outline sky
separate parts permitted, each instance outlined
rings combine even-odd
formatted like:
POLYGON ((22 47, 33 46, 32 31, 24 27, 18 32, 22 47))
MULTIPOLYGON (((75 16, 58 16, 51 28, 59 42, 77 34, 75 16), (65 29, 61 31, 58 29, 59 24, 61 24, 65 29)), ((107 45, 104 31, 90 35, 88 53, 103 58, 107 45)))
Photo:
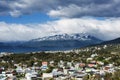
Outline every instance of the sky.
POLYGON ((0 42, 9 41, 28 41, 32 39, 39 38, 44 36, 48 36, 58 34, 69 33, 67 34, 76 33, 86 33, 88 34, 96 37, 103 40, 109 40, 114 39, 120 37, 120 0, 0 0, 0 42))

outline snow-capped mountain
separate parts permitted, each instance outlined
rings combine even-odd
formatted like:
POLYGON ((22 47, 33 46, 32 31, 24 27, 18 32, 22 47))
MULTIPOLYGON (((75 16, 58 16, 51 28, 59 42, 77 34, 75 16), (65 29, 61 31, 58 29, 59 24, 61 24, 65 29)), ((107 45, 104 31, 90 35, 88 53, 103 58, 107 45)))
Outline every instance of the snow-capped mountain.
POLYGON ((66 50, 78 48, 84 47, 90 45, 97 44, 103 41, 93 36, 83 33, 77 33, 75 34, 61 34, 50 36, 39 38, 31 40, 25 44, 23 45, 25 46, 37 48, 44 51, 49 50, 66 50))
POLYGON ((94 38, 94 39, 98 39, 90 35, 83 33, 78 33, 80 34, 77 33, 75 34, 61 34, 50 36, 48 36, 40 38, 34 39, 31 41, 49 41, 62 40, 78 40, 82 41, 86 40, 90 40, 94 38))
POLYGON ((48 51, 52 50, 50 51, 59 50, 70 50, 83 47, 95 44, 101 43, 103 41, 93 36, 83 33, 78 33, 76 34, 61 34, 50 36, 40 38, 29 40, 31 41, 24 42, 20 43, 22 42, 8 43, 1 43, 0 47, 0 51, 2 52, 6 52, 6 50, 9 52, 22 52, 20 51, 25 52, 40 51, 48 51))

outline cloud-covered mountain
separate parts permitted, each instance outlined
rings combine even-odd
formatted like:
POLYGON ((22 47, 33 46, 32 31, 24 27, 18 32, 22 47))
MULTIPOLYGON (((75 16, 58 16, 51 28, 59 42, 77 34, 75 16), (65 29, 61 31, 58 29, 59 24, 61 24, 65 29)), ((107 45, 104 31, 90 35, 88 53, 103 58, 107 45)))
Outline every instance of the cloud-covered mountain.
POLYGON ((5 43, 1 43, 0 47, 0 51, 4 51, 4 52, 8 51, 11 52, 9 51, 16 52, 22 52, 20 51, 24 52, 39 51, 46 51, 53 50, 51 51, 58 50, 68 50, 84 47, 90 45, 97 44, 103 41, 99 39, 90 35, 85 34, 81 33, 82 34, 62 34, 50 36, 39 38, 35 39, 25 42, 19 42, 5 43))
POLYGON ((85 33, 81 33, 77 34, 78 33, 69 34, 63 33, 65 34, 61 34, 50 36, 44 37, 31 40, 31 41, 35 42, 33 41, 50 41, 63 40, 72 40, 85 41, 95 39, 93 40, 98 40, 98 39, 85 33))

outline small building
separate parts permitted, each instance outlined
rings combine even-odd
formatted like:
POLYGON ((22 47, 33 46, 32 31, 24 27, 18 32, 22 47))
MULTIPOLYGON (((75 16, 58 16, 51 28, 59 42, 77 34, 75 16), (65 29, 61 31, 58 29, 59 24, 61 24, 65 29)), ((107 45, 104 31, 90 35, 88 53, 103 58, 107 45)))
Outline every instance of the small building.
POLYGON ((43 80, 53 78, 53 74, 51 73, 43 73, 42 78, 43 80))

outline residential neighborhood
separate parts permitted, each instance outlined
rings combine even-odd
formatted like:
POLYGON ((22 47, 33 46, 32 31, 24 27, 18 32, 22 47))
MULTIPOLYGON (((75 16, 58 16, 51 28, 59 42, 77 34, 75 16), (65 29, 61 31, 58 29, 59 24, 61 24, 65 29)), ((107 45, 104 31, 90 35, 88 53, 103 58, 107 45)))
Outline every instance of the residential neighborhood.
MULTIPOLYGON (((73 50, 67 51, 54 51, 56 52, 52 51, 41 52, 35 53, 36 52, 24 54, 23 53, 21 57, 20 55, 22 54, 6 53, 1 52, 0 57, 1 55, 0 60, 1 61, 0 68, 0 80, 115 80, 114 78, 115 76, 119 78, 120 68, 120 63, 116 63, 116 61, 112 61, 114 57, 117 61, 120 59, 120 54, 117 52, 112 52, 115 50, 111 50, 113 51, 105 54, 100 53, 103 52, 103 53, 109 48, 114 46, 108 46, 104 45, 104 46, 95 47, 91 47, 80 49, 73 50), (22 59, 23 57, 27 57, 23 59, 25 60, 23 61, 16 61, 19 60, 20 58, 22 59), (27 61, 27 58, 28 56, 29 61, 27 61), (19 55, 19 59, 18 59, 18 55, 19 55), (31 54, 31 59, 30 57, 31 54), (48 55, 49 53, 49 57, 48 55), (13 56, 14 54, 14 58, 13 56), (111 74, 111 78, 110 76, 111 74), (7 65, 8 64, 10 65, 7 65)), ((119 49, 119 45, 115 47, 116 51, 118 47, 119 49)))

